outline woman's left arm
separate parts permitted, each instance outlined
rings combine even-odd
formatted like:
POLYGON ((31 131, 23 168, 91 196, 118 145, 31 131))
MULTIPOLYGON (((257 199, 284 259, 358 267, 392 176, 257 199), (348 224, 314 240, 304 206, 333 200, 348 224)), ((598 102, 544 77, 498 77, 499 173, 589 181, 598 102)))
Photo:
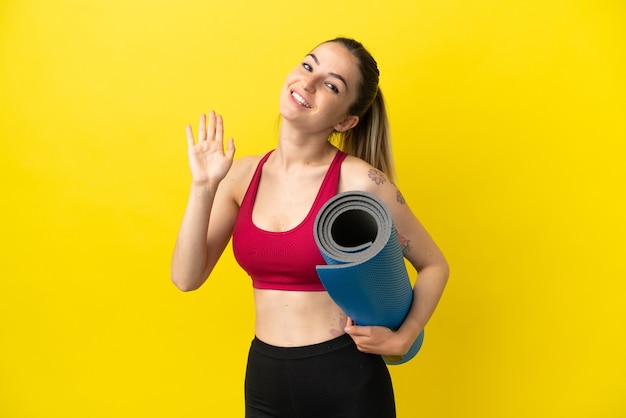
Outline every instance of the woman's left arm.
POLYGON ((382 176, 375 181, 366 190, 380 197, 390 210, 404 256, 414 267, 418 273, 418 277, 415 283, 413 303, 401 327, 396 332, 384 327, 370 326, 355 326, 349 320, 345 331, 350 334, 361 351, 378 354, 389 355, 402 355, 406 353, 432 316, 442 295, 449 276, 449 266, 444 256, 424 227, 419 221, 407 204, 398 188, 384 177, 381 172, 377 174, 382 176))

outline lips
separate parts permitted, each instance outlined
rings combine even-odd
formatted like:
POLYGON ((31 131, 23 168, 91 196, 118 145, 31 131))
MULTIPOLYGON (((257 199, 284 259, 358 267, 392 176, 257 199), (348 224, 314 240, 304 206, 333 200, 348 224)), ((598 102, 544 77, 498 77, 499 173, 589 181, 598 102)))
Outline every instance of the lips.
POLYGON ((311 108, 311 105, 307 102, 305 98, 296 92, 292 90, 291 95, 292 97, 297 103, 306 108, 311 108))

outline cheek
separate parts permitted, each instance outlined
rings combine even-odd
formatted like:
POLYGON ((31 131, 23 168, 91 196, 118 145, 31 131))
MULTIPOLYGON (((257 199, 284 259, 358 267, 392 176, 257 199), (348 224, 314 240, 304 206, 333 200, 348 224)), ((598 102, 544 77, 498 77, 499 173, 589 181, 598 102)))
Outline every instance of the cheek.
POLYGON ((295 80, 295 79, 290 73, 285 79, 282 86, 281 92, 281 96, 282 96, 289 93, 290 87, 294 84, 295 80))
POLYGON ((295 81, 293 76, 290 72, 285 79, 282 86, 281 91, 281 96, 287 94, 290 89, 290 87, 294 82, 295 81))
POLYGON ((279 107, 281 110, 288 108, 287 104, 290 99, 291 101, 290 91, 290 87, 293 83, 293 79, 292 81, 289 77, 287 77, 284 82, 280 91, 278 99, 279 99, 279 107))
POLYGON ((346 98, 342 98, 342 100, 339 100, 335 105, 335 113, 339 115, 341 115, 342 118, 349 115, 350 111, 353 101, 350 99, 346 98))
POLYGON ((285 79, 285 84, 288 84, 294 82, 298 76, 299 72, 299 68, 294 68, 288 73, 285 79))

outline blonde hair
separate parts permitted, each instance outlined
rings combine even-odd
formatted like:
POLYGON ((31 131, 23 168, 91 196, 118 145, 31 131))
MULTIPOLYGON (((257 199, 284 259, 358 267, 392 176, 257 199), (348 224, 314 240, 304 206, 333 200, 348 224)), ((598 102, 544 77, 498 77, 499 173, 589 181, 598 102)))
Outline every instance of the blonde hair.
POLYGON ((337 38, 326 42, 336 42, 341 44, 358 59, 361 76, 361 81, 359 87, 359 95, 349 110, 351 115, 359 116, 359 121, 356 126, 344 133, 335 132, 331 137, 331 141, 348 154, 361 158, 385 174, 391 181, 395 181, 395 169, 392 156, 389 123, 383 96, 379 86, 379 71, 376 61, 360 42, 347 38, 337 38))

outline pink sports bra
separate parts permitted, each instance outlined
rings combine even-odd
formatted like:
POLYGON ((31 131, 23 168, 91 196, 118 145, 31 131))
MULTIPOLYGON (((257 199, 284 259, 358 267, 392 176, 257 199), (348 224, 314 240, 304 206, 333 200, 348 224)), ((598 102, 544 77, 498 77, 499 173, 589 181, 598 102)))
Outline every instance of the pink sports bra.
POLYGON ((232 241, 233 252, 238 264, 252 277, 253 288, 262 289, 301 291, 325 291, 318 277, 316 270, 316 265, 326 264, 315 242, 313 231, 315 217, 325 202, 337 194, 341 163, 347 157, 345 153, 338 151, 330 165, 313 204, 309 212, 301 223, 292 229, 284 232, 275 232, 263 230, 255 226, 252 220, 252 213, 263 166, 272 152, 272 150, 261 159, 245 194, 234 227, 232 241))

